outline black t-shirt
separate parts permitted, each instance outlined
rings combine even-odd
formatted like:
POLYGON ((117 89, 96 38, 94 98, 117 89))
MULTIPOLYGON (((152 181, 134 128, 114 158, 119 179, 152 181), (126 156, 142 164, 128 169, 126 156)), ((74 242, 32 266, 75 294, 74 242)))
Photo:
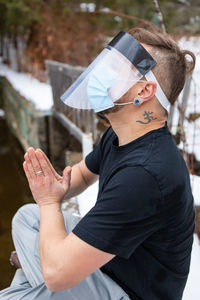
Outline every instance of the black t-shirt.
POLYGON ((81 239, 95 247, 109 253, 117 255, 112 260, 102 267, 102 271, 106 273, 122 287, 132 299, 155 300, 180 300, 187 280, 189 269, 194 227, 194 208, 188 171, 185 163, 175 144, 166 124, 164 127, 154 130, 123 146, 118 146, 118 139, 111 127, 105 132, 99 144, 86 158, 86 165, 93 172, 99 175, 99 191, 96 204, 81 220, 73 231, 81 239))

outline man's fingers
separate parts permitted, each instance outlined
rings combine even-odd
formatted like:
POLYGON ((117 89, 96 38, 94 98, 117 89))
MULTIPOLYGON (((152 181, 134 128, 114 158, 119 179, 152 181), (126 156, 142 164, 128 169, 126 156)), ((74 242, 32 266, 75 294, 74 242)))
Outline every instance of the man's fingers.
MULTIPOLYGON (((27 151, 29 159, 31 163, 35 174, 37 173, 35 172, 38 172, 43 171, 41 166, 40 162, 36 156, 34 148, 31 147, 30 149, 29 147, 27 151)), ((40 175, 39 173, 38 175, 40 175)))
POLYGON ((41 152, 42 151, 36 150, 35 153, 35 155, 37 159, 40 163, 42 171, 43 171, 45 176, 49 176, 53 177, 55 175, 52 172, 51 167, 50 169, 49 165, 46 160, 44 156, 41 152))
POLYGON ((23 167, 24 170, 29 183, 30 185, 31 181, 32 178, 27 166, 27 162, 25 161, 24 160, 23 167))
POLYGON ((63 184, 64 188, 68 189, 70 185, 71 178, 71 174, 72 168, 69 166, 65 168, 63 172, 63 184))
POLYGON ((24 156, 26 164, 27 169, 29 173, 31 179, 34 179, 36 175, 31 162, 29 158, 29 156, 27 152, 24 156))
POLYGON ((61 176, 56 172, 48 158, 45 154, 41 149, 37 149, 36 151, 38 151, 42 154, 50 168, 53 174, 57 180, 61 179, 61 176))
MULTIPOLYGON (((27 153, 28 157, 27 156, 25 157, 30 159, 29 160, 32 165, 32 169, 31 166, 28 164, 27 166, 31 175, 32 176, 33 176, 32 174, 33 172, 35 176, 36 174, 37 176, 36 172, 42 171, 43 173, 44 176, 55 176, 56 179, 59 180, 62 178, 55 170, 51 164, 47 157, 41 149, 34 150, 34 148, 30 147, 29 149, 28 147, 27 153)), ((39 175, 42 175, 42 173, 41 174, 37 174, 39 175)))

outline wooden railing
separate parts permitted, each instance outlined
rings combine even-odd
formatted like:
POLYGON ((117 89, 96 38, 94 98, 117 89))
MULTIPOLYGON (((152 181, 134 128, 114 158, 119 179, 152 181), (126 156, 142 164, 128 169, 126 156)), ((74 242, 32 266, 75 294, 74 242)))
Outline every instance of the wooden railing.
POLYGON ((96 115, 93 111, 89 110, 81 110, 72 108, 64 104, 60 99, 60 97, 64 92, 77 78, 84 70, 84 68, 61 63, 47 60, 46 65, 48 72, 50 83, 52 87, 54 103, 53 112, 56 118, 58 118, 64 126, 66 126, 79 141, 83 143, 83 137, 86 137, 85 141, 88 141, 90 136, 93 144, 94 144, 98 141, 100 133, 97 128, 97 123, 98 121, 96 115))
MULTIPOLYGON (((46 61, 46 64, 49 76, 53 91, 54 105, 53 114, 62 122, 64 126, 67 124, 66 128, 67 127, 80 142, 82 142, 82 134, 87 135, 86 141, 91 133, 92 143, 94 144, 98 141, 101 133, 97 128, 98 120, 94 112, 85 110, 74 109, 69 107, 63 103, 60 99, 60 97, 64 92, 77 78, 85 69, 83 67, 75 66, 70 65, 52 61, 46 61)), ((185 116, 185 111, 189 95, 191 80, 192 76, 189 76, 187 80, 182 94, 178 101, 179 105, 179 115, 178 128, 181 127, 182 129, 185 116)), ((174 111, 174 108, 175 107, 171 106, 168 118, 168 125, 171 130, 172 127, 174 111)))
POLYGON ((40 147, 46 151, 45 128, 45 120, 43 117, 42 113, 35 108, 34 104, 27 100, 18 93, 9 82, 5 77, 0 76, 0 95, 2 102, 4 112, 5 110, 5 115, 7 123, 10 129, 16 137, 22 146, 25 151, 30 145, 36 148, 40 147))

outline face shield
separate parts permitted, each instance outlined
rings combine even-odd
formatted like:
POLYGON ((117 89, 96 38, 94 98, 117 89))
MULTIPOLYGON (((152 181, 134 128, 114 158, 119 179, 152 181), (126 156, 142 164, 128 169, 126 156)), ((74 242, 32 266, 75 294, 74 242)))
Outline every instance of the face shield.
POLYGON ((61 97, 61 99, 65 104, 74 108, 91 110, 92 108, 95 112, 99 112, 115 106, 115 102, 119 99, 137 82, 144 76, 149 81, 155 81, 157 84, 157 93, 159 90, 159 97, 161 97, 163 104, 165 101, 165 109, 168 109, 169 102, 164 94, 151 70, 156 65, 156 61, 152 57, 140 43, 133 37, 129 34, 124 32, 120 32, 105 48, 89 66, 67 90, 61 97))

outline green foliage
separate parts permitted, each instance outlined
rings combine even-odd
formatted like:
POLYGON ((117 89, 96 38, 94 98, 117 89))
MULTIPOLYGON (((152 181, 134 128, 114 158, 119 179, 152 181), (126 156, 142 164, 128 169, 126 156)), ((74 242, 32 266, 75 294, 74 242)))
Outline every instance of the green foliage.
POLYGON ((177 0, 173 1, 159 0, 160 5, 162 12, 164 16, 164 21, 167 26, 167 31, 170 32, 180 31, 185 32, 197 33, 196 28, 198 23, 198 19, 200 14, 200 9, 199 0, 177 0))
POLYGON ((30 1, 26 0, 0 0, 0 8, 2 12, 1 15, 3 15, 4 22, 0 22, 0 30, 4 32, 6 31, 7 34, 18 33, 23 33, 31 27, 33 23, 38 22, 40 21, 41 17, 40 11, 42 6, 42 0, 34 0, 30 1))
MULTIPOLYGON (((0 0, 0 9, 1 13, 0 24, 0 33, 15 34, 23 34, 30 31, 33 25, 41 21, 44 9, 46 9, 54 12, 58 18, 63 19, 69 16, 80 12, 80 3, 94 3, 97 11, 103 8, 108 8, 114 11, 147 20, 159 26, 159 23, 153 0, 70 0, 0 0)), ((200 31, 200 9, 199 0, 159 0, 159 4, 164 17, 164 22, 168 32, 172 32, 178 29, 190 31, 200 31)), ((140 24, 139 22, 124 18, 120 18, 110 14, 101 13, 95 14, 87 12, 86 13, 92 24, 94 22, 99 25, 101 29, 109 34, 122 29, 140 24)), ((51 21, 56 23, 56 19, 51 21)))

